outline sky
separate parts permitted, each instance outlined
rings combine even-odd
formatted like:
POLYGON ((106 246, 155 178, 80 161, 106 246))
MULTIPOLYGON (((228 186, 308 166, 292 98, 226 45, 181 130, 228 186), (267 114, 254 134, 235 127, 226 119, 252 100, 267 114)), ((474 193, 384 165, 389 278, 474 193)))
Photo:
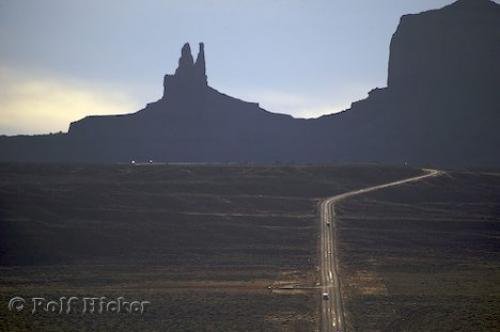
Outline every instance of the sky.
POLYGON ((162 0, 0 0, 0 134, 38 134, 68 130, 69 124, 88 115, 130 113, 161 97, 164 73, 174 73, 183 43, 190 42, 194 53, 200 40, 205 43, 208 81, 211 86, 229 95, 257 103, 269 111, 289 114, 303 119, 346 110, 352 102, 365 98, 372 88, 386 86, 390 39, 403 14, 416 13, 450 4, 452 0, 162 0))

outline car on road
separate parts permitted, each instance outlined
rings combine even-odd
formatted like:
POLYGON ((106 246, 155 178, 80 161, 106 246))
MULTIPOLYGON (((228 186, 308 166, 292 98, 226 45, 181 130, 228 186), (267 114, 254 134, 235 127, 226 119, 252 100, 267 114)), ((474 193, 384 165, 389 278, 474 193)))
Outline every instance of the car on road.
POLYGON ((329 300, 329 294, 326 292, 325 291, 322 295, 323 300, 329 300))
POLYGON ((329 226, 330 226, 330 222, 326 222, 326 225, 329 226))

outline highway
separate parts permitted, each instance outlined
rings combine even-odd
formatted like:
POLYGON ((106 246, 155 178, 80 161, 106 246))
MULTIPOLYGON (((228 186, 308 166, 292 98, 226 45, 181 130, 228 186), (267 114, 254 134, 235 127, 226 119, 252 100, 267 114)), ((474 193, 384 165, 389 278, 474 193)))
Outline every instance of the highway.
POLYGON ((340 201, 351 197, 387 188, 423 180, 427 178, 443 175, 443 171, 428 169, 424 169, 424 175, 409 178, 393 182, 348 192, 331 197, 321 202, 320 209, 320 253, 321 257, 320 262, 321 284, 321 332, 346 332, 344 312, 341 289, 341 282, 338 272, 338 261, 336 249, 335 212, 334 205, 340 201))

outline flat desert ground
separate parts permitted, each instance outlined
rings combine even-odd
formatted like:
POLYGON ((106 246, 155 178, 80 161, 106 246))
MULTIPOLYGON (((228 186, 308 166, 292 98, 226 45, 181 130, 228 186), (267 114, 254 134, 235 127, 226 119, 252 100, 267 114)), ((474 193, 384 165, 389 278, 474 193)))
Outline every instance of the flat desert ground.
MULTIPOLYGON (((0 164, 0 331, 314 331, 319 329, 320 293, 318 289, 319 221, 318 204, 324 198, 345 192, 422 174, 418 169, 372 165, 303 166, 209 165, 84 165, 0 164), (33 314, 26 308, 20 312, 9 311, 6 304, 14 297, 58 299, 62 296, 119 298, 150 301, 143 314, 110 312, 99 314, 37 312, 33 314)), ((486 331, 499 329, 500 277, 500 175, 493 171, 449 172, 443 176, 349 199, 336 206, 340 268, 348 328, 355 331, 432 331, 486 331)))

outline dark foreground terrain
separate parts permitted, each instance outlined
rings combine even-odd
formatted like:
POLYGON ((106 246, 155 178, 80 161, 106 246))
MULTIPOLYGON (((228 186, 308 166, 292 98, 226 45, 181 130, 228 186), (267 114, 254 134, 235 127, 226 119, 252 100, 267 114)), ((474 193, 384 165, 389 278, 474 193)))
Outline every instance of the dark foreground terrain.
POLYGON ((318 328, 319 293, 313 287, 317 281, 318 226, 317 205, 319 199, 339 193, 418 174, 419 170, 373 166, 312 167, 308 166, 176 166, 156 165, 144 166, 116 165, 112 166, 19 164, 0 164, 0 331, 312 331, 318 328), (115 298, 122 296, 129 300, 146 300, 151 302, 142 315, 123 313, 83 314, 75 310, 68 314, 40 312, 32 315, 29 301, 21 312, 8 311, 7 302, 16 295, 29 300, 33 297, 44 297, 49 300, 57 300, 62 296, 115 298), (301 289, 283 290, 278 287, 301 284, 301 289))
POLYGON ((444 176, 356 197, 341 203, 336 209, 339 216, 339 230, 338 234, 345 307, 349 326, 355 331, 500 331, 500 172, 449 172, 444 176))

